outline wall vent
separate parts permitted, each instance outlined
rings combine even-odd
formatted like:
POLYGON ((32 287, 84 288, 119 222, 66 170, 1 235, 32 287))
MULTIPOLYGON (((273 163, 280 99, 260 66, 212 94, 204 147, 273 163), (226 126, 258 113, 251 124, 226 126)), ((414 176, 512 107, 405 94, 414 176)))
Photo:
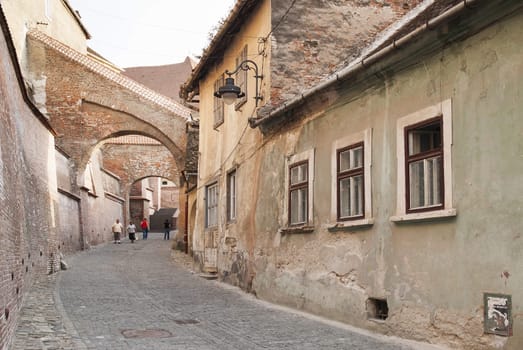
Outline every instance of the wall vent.
POLYGON ((367 315, 368 319, 379 320, 386 320, 388 316, 388 305, 386 299, 369 298, 366 303, 367 315))

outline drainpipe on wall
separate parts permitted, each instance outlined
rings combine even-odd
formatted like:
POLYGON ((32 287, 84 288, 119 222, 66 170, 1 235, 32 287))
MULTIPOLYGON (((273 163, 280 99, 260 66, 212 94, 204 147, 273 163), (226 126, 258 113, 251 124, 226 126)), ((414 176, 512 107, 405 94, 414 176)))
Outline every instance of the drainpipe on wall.
POLYGON ((185 215, 184 213, 185 219, 184 217, 185 222, 184 235, 185 254, 188 254, 188 231, 189 227, 188 216, 188 212, 189 206, 188 202, 189 196, 187 191, 186 191, 185 210, 185 215))

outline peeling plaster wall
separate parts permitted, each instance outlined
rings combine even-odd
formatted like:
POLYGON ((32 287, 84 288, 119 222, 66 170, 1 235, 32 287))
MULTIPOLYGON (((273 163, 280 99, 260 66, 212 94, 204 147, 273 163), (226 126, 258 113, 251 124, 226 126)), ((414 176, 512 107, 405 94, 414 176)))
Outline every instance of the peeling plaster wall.
POLYGON ((104 160, 102 152, 99 148, 90 158, 89 166, 85 171, 91 173, 90 177, 85 177, 91 180, 90 184, 85 183, 81 189, 80 194, 82 205, 81 219, 82 225, 84 246, 87 248, 90 246, 112 241, 113 237, 111 231, 111 226, 117 218, 123 223, 125 219, 124 211, 125 200, 122 195, 120 179, 109 173, 104 170, 104 160))
POLYGON ((269 140, 263 149, 257 176, 260 183, 256 196, 256 233, 254 290, 258 297, 322 315, 365 328, 397 336, 446 345, 454 349, 521 349, 523 345, 522 300, 523 278, 520 272, 523 265, 521 227, 523 185, 522 141, 523 44, 519 29, 523 24, 523 11, 519 11, 462 42, 452 44, 414 64, 408 60, 410 52, 403 53, 405 68, 385 72, 368 80, 330 92, 328 107, 321 103, 309 107, 307 117, 265 137, 269 140), (396 212, 396 123, 399 118, 447 99, 452 99, 452 158, 453 202, 458 217, 435 222, 396 224, 389 220, 396 212), (370 228, 330 233, 326 228, 336 223, 331 221, 331 163, 332 143, 336 140, 368 128, 372 128, 372 200, 374 224, 370 228), (285 189, 285 156, 309 150, 315 149, 314 208, 314 232, 282 235, 285 189), (483 334, 483 292, 510 294, 513 301, 514 335, 509 338, 483 334), (387 299, 389 311, 387 321, 367 320, 366 300, 370 297, 387 299))
MULTIPOLYGON (((247 58, 256 60, 260 73, 266 72, 269 66, 268 55, 258 53, 264 48, 257 40, 270 32, 270 1, 263 1, 259 4, 257 16, 245 26, 242 36, 238 36, 230 43, 230 49, 218 66, 214 67, 200 84, 201 97, 200 108, 198 174, 198 186, 190 200, 194 198, 197 208, 194 219, 190 218, 194 223, 189 233, 192 237, 191 244, 196 265, 203 268, 205 246, 213 246, 218 253, 215 269, 219 270, 223 278, 248 290, 252 281, 253 271, 251 258, 254 250, 254 233, 252 209, 247 203, 252 203, 257 186, 255 176, 249 177, 255 173, 251 160, 260 142, 260 134, 248 126, 248 118, 253 117, 256 109, 254 99, 255 81, 252 77, 253 71, 248 71, 247 102, 239 106, 224 106, 224 123, 214 128, 214 98, 212 94, 214 83, 227 69, 231 71, 236 67, 236 59, 247 44, 248 50, 247 58), (237 186, 240 190, 238 194, 237 220, 227 221, 225 206, 220 204, 218 211, 218 225, 211 228, 206 227, 205 191, 208 184, 219 183, 219 203, 225 203, 226 194, 225 185, 227 173, 233 169, 237 171, 237 186), (236 239, 238 244, 231 243, 236 239)), ((267 75, 260 84, 262 93, 267 98, 266 90, 271 78, 267 75)))
POLYGON ((420 0, 390 1, 358 0, 320 0, 298 1, 290 8, 290 1, 272 0, 272 12, 271 17, 273 30, 271 37, 271 97, 270 104, 275 105, 298 94, 332 73, 341 66, 357 58, 363 49, 368 46, 379 33, 421 2, 420 0))

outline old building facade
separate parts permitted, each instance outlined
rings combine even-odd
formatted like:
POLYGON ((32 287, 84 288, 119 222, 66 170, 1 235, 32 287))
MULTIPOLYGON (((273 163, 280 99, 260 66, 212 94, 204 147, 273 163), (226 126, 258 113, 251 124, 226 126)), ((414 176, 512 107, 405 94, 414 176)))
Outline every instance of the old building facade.
POLYGON ((307 4, 321 14, 329 8, 336 14, 344 14, 346 43, 337 47, 315 31, 330 33, 327 23, 307 21, 307 11, 293 3, 275 1, 239 2, 213 41, 184 89, 188 96, 200 94, 200 155, 197 208, 193 250, 202 270, 215 271, 220 279, 254 292, 259 297, 379 332, 464 349, 519 349, 523 344, 523 326, 520 321, 522 280, 517 273, 522 265, 520 227, 522 182, 521 143, 522 44, 518 31, 523 22, 523 11, 519 1, 477 1, 424 1, 398 8, 393 1, 383 8, 373 3, 333 2, 324 7, 313 1, 307 4), (213 95, 223 83, 225 70, 233 71, 245 58, 256 62, 262 78, 254 79, 252 66, 245 76, 232 76, 248 97, 228 107, 213 95), (359 25, 368 11, 385 20, 374 26, 359 25), (335 51, 339 60, 329 58, 335 51))

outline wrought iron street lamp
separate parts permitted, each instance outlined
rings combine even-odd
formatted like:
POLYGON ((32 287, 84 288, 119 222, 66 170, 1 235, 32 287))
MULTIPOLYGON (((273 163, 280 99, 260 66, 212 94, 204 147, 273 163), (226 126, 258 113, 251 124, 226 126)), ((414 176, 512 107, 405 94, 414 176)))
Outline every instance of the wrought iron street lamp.
POLYGON ((258 106, 258 101, 263 99, 258 90, 259 86, 258 80, 262 80, 263 76, 258 74, 258 66, 254 61, 250 60, 244 60, 238 65, 234 71, 230 72, 227 69, 225 72, 228 76, 225 80, 225 85, 220 87, 214 94, 215 97, 222 98, 225 104, 229 105, 233 104, 237 98, 245 97, 245 93, 241 91, 240 87, 236 86, 232 77, 235 74, 240 70, 246 71, 250 70, 254 70, 254 77, 256 80, 255 90, 255 94, 254 98, 256 102, 256 106, 258 106))

